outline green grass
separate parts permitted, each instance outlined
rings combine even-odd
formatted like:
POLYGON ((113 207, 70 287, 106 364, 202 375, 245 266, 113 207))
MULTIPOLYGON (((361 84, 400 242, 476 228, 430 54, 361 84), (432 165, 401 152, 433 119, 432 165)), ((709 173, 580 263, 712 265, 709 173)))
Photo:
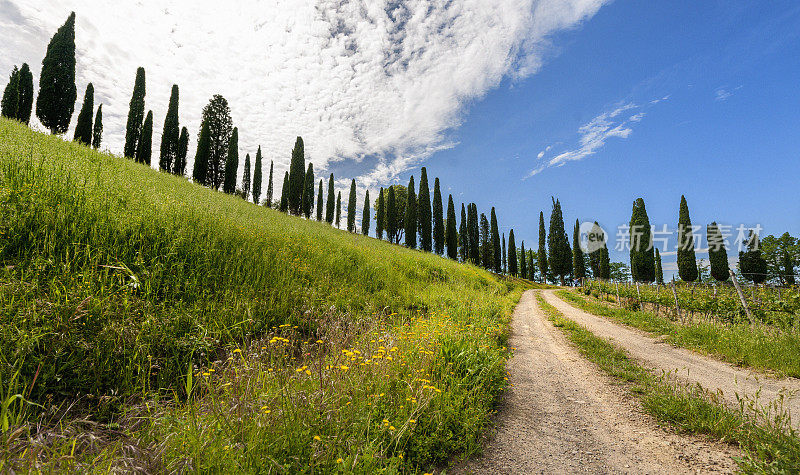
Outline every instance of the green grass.
POLYGON ((506 328, 512 310, 527 283, 500 279, 483 270, 269 210, 122 159, 33 131, 5 119, 0 120, 0 379, 5 392, 23 395, 8 404, 12 425, 0 438, 0 470, 98 470, 146 467, 152 471, 181 470, 226 471, 417 470, 445 463, 454 455, 474 453, 498 395, 505 386, 506 328))
POLYGON ((756 401, 742 401, 738 410, 730 410, 713 394, 696 386, 686 386, 671 382, 666 377, 654 375, 631 360, 625 352, 564 316, 557 309, 546 302, 539 293, 537 300, 555 326, 561 329, 584 357, 595 363, 605 372, 629 384, 630 392, 639 399, 645 411, 661 421, 669 423, 682 432, 705 434, 723 441, 737 444, 743 451, 744 455, 738 462, 742 470, 748 473, 797 473, 800 469, 800 440, 791 427, 789 418, 780 406, 759 407, 756 401))
POLYGON ((763 325, 754 326, 744 323, 727 324, 722 322, 701 320, 682 324, 660 315, 646 311, 634 311, 623 308, 613 307, 586 298, 573 291, 560 290, 556 292, 558 296, 584 311, 613 320, 620 323, 640 329, 652 334, 666 337, 666 341, 674 345, 695 350, 737 365, 763 371, 771 371, 780 376, 800 377, 800 335, 793 331, 785 331, 763 325))

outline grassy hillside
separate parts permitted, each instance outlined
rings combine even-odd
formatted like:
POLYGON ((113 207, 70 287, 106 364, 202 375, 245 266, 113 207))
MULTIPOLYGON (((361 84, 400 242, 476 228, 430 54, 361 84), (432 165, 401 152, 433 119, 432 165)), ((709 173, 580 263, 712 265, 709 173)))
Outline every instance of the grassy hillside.
POLYGON ((158 471, 167 469, 285 471, 343 468, 357 471, 385 467, 417 469, 446 461, 454 453, 473 451, 495 399, 504 386, 506 324, 523 284, 499 280, 483 270, 269 210, 122 159, 38 133, 3 118, 0 127, 0 399, 18 392, 41 407, 14 400, 3 413, 12 430, 2 432, 0 467, 91 468, 145 466, 158 471), (105 432, 91 440, 65 421, 88 414, 105 432), (36 437, 59 420, 59 437, 36 437))

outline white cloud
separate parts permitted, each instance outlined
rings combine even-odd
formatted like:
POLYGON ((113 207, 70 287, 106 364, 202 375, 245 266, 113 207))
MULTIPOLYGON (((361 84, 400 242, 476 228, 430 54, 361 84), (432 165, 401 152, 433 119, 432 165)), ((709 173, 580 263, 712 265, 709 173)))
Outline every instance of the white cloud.
POLYGON ((37 84, 40 63, 51 35, 65 20, 70 10, 76 10, 77 75, 79 103, 87 82, 94 82, 96 103, 104 103, 105 146, 118 153, 122 148, 127 110, 137 66, 145 66, 147 77, 146 107, 154 111, 154 143, 158 145, 171 84, 180 85, 180 119, 191 130, 191 150, 195 145, 201 110, 213 94, 220 93, 229 100, 235 125, 239 127, 241 156, 262 146, 266 160, 276 159, 276 177, 287 167, 295 135, 304 136, 307 154, 318 172, 327 169, 331 161, 376 159, 378 164, 360 172, 364 187, 388 182, 436 151, 453 146, 446 134, 461 123, 464 103, 483 95, 506 77, 520 78, 537 72, 549 47, 550 36, 560 30, 577 27, 609 0, 469 0, 453 1, 405 0, 362 1, 306 0, 241 0, 226 6, 209 0, 144 0, 109 4, 95 0, 0 0, 0 37, 6 39, 0 61, 0 75, 8 74, 13 63, 29 62, 37 84))
POLYGON ((722 87, 718 88, 715 92, 715 101, 724 101, 731 97, 734 93, 744 86, 739 86, 731 89, 726 87, 722 87))
POLYGON ((545 153, 545 151, 542 151, 537 155, 537 159, 542 159, 545 153))
MULTIPOLYGON (((644 107, 633 103, 623 103, 615 106, 609 111, 600 114, 578 129, 579 140, 578 145, 557 155, 545 163, 531 170, 525 178, 529 178, 540 173, 549 167, 562 166, 568 162, 581 160, 594 154, 602 148, 610 138, 627 139, 633 131, 632 126, 640 122, 645 117, 646 113, 640 109, 644 107), (623 113, 632 110, 639 111, 623 119, 619 118, 623 113)), ((669 95, 649 102, 651 105, 668 99, 669 95)), ((539 154, 539 158, 543 157, 543 152, 539 154)), ((552 146, 548 146, 545 150, 549 150, 552 146)))

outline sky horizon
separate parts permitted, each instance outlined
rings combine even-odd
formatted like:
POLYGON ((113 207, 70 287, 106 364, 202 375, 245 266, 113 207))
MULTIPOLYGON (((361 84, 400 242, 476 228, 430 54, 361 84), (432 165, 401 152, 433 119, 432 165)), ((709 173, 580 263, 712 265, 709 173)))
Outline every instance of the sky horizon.
MULTIPOLYGON (((800 234, 800 200, 798 146, 800 63, 800 5, 788 0, 753 6, 750 2, 636 2, 632 0, 514 0, 429 3, 421 0, 391 2, 245 1, 222 11, 211 2, 143 1, 109 10, 92 0, 36 2, 0 0, 0 35, 8 39, 0 64, 3 87, 14 64, 29 63, 36 88, 47 42, 73 9, 76 13, 77 97, 70 138, 87 83, 95 85, 95 104, 104 103, 104 147, 120 155, 136 67, 143 66, 147 73, 146 109, 154 112, 154 147, 157 151, 171 84, 180 85, 180 121, 190 129, 190 143, 187 170, 191 170, 201 109, 216 92, 227 98, 240 134, 240 163, 261 144, 266 164, 275 159, 275 189, 288 165, 295 136, 301 135, 318 177, 333 173, 344 196, 352 177, 359 183, 359 212, 365 190, 403 183, 427 166, 430 185, 439 176, 445 203, 450 192, 457 204, 474 201, 486 215, 495 206, 502 233, 514 226, 517 242, 537 247, 539 210, 549 224, 551 195, 560 199, 569 236, 575 221, 598 221, 608 233, 612 260, 628 262, 627 250, 616 250, 618 227, 630 219, 632 201, 644 198, 652 225, 675 231, 681 194, 686 196, 693 223, 704 226, 712 221, 733 227, 729 255, 735 256, 736 227, 762 227, 762 235, 800 234)), ((674 268, 674 235, 662 255, 667 279, 674 268)))

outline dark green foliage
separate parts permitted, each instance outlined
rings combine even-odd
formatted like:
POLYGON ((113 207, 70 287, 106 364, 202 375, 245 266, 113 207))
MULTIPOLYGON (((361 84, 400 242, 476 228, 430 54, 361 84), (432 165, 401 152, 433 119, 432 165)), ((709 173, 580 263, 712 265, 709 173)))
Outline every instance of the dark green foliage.
POLYGON ((253 201, 256 205, 260 205, 262 183, 263 179, 263 159, 260 144, 257 149, 254 167, 253 179, 252 182, 252 191, 253 201))
POLYGON ((225 164, 223 187, 223 192, 229 194, 234 194, 236 191, 239 158, 238 153, 238 128, 234 127, 232 134, 229 141, 228 151, 225 164))
POLYGON ((572 272, 573 278, 582 279, 586 276, 586 268, 585 268, 583 252, 580 246, 580 238, 579 221, 576 219, 573 232, 572 265, 572 272))
POLYGON ((795 285, 794 262, 792 258, 788 252, 784 251, 782 258, 782 265, 784 274, 783 278, 784 285, 791 286, 795 285))
POLYGON ((605 241, 601 250, 601 254, 599 270, 599 278, 606 280, 610 279, 611 267, 609 254, 607 245, 605 241))
POLYGON ((282 186, 280 202, 279 206, 279 210, 284 213, 288 213, 289 209, 288 199, 289 187, 289 171, 285 172, 283 183, 282 186))
POLYGON ((419 190, 417 198, 418 228, 420 240, 420 247, 423 251, 432 252, 432 214, 430 198, 430 191, 428 183, 426 168, 422 166, 419 186, 419 190))
POLYGON ((307 219, 310 219, 314 203, 314 177, 313 164, 309 163, 304 177, 303 190, 301 195, 302 213, 307 219))
POLYGON ((67 131, 74 109, 77 93, 75 82, 75 13, 72 12, 65 23, 57 31, 48 45, 46 54, 43 60, 39 84, 39 90, 36 107, 36 114, 42 124, 54 134, 61 134, 67 131))
MULTIPOLYGON (((538 264, 542 281, 545 282, 549 270, 548 267, 548 263, 546 245, 546 235, 547 237, 545 226, 543 212, 540 211, 539 222, 538 253, 537 251, 538 264)), ((509 250, 514 249, 509 241, 509 250)))
POLYGON ((394 186, 390 186, 388 192, 386 207, 386 223, 385 227, 387 235, 387 239, 391 242, 394 242, 394 238, 397 233, 397 211, 395 191, 394 186))
POLYGON ((495 209, 493 206, 490 213, 491 219, 491 238, 490 242, 492 250, 492 270, 497 273, 502 272, 502 268, 501 245, 498 226, 495 209))
POLYGON ((507 263, 506 242, 505 235, 503 232, 502 237, 502 272, 505 273, 507 272, 507 263))
POLYGON ((550 270, 554 275, 559 277, 561 285, 564 285, 564 277, 572 272, 571 251, 564 225, 560 202, 552 197, 553 207, 550 222, 550 227, 548 237, 548 263, 550 270))
POLYGON ((655 281, 660 284, 664 283, 662 263, 660 253, 658 248, 655 248, 655 281))
POLYGON ((288 193, 289 209, 292 214, 296 215, 300 215, 302 210, 302 198, 304 186, 305 169, 304 143, 302 138, 298 135, 292 152, 289 173, 289 189, 288 193))
POLYGON ((17 119, 19 108, 19 87, 20 73, 18 69, 15 65, 10 76, 2 97, 2 101, 0 101, 0 116, 11 119, 17 119))
POLYGON ((348 232, 355 232, 356 228, 356 204, 357 206, 356 197, 356 186, 355 181, 356 180, 352 179, 349 194, 347 214, 347 228, 348 232))
POLYGON ((270 168, 268 180, 268 184, 265 205, 270 208, 273 208, 274 188, 273 171, 274 163, 271 159, 270 168))
POLYGON ((331 173, 329 178, 328 187, 327 199, 326 204, 326 221, 328 224, 332 224, 334 220, 335 204, 334 176, 332 172, 331 173))
POLYGON ((91 145, 92 137, 93 118, 94 106, 94 91, 92 83, 89 83, 86 89, 82 106, 77 119, 74 137, 74 141, 87 145, 91 145))
POLYGON ((214 95, 203 111, 202 122, 209 124, 209 162, 207 168, 207 185, 216 190, 223 186, 225 176, 225 170, 233 126, 230 110, 227 100, 220 95, 214 95))
MULTIPOLYGON (((92 147, 97 149, 101 146, 102 140, 103 127, 102 110, 102 104, 100 104, 95 115, 95 116, 92 134, 92 147)), ((184 160, 185 158, 185 150, 184 152, 184 160)), ((185 160, 184 165, 185 167, 185 160)))
POLYGON ((136 154, 136 162, 151 165, 152 151, 153 116, 152 111, 149 111, 142 126, 137 145, 136 154))
POLYGON ((716 280, 722 282, 727 281, 730 277, 728 257, 723 238, 716 222, 712 222, 707 228, 707 241, 709 249, 710 272, 712 277, 716 280))
POLYGON ((417 202, 415 188, 414 177, 411 175, 407 191, 407 198, 405 210, 405 246, 414 249, 417 247, 417 231, 418 227, 417 202))
POLYGON ((632 215, 630 223, 630 244, 631 276, 634 281, 643 282, 653 282, 655 279, 655 271, 654 256, 651 229, 644 202, 642 198, 638 198, 633 204, 632 215))
POLYGON ((386 206, 384 192, 384 190, 381 186, 379 193, 377 202, 375 206, 376 208, 376 236, 379 240, 383 238, 384 227, 386 219, 386 206))
POLYGON ((140 133, 144 117, 146 88, 145 83, 145 71, 143 67, 139 67, 137 70, 133 91, 129 106, 129 111, 127 119, 125 144, 124 147, 124 156, 131 158, 135 158, 140 133))
POLYGON ((399 245, 405 234, 405 228, 406 220, 405 220, 408 197, 408 189, 402 185, 392 185, 390 188, 394 195, 394 205, 390 206, 387 199, 386 216, 386 223, 384 226, 387 231, 387 239, 399 245), (390 233, 388 224, 391 219, 393 222, 393 232, 390 233), (390 209, 392 212, 391 216, 389 215, 390 209))
POLYGON ((187 157, 189 142, 189 136, 188 129, 184 126, 181 130, 178 143, 178 150, 176 160, 173 169, 173 173, 179 176, 184 176, 187 163, 187 157))
MULTIPOLYGON (((519 252, 519 271, 520 277, 527 278, 528 273, 525 247, 524 245, 524 241, 522 241, 521 246, 519 252)), ((515 252, 517 251, 515 248, 515 252)))
POLYGON ((18 89, 17 112, 16 119, 25 124, 29 124, 32 111, 34 89, 33 91, 33 76, 27 63, 23 63, 19 71, 18 84, 18 89))
POLYGON ((435 178, 432 208, 433 217, 433 244, 434 252, 439 255, 442 255, 446 244, 443 203, 440 188, 439 177, 435 178))
POLYGON ((492 269, 494 265, 493 262, 493 251, 491 241, 491 231, 489 222, 484 213, 481 213, 479 222, 480 224, 479 228, 480 236, 480 265, 486 269, 492 269))
POLYGON ((462 202, 461 215, 461 219, 459 229, 459 247, 460 255, 462 262, 466 262, 469 258, 469 245, 468 224, 468 220, 464 205, 462 202))
POLYGON ((323 219, 323 210, 325 207, 323 195, 323 181, 321 178, 319 181, 317 200, 316 209, 316 220, 320 223, 323 219))
POLYGON ((447 216, 445 238, 447 250, 447 254, 449 258, 454 260, 458 259, 458 233, 456 227, 456 215, 452 195, 449 195, 448 202, 447 216))
POLYGON ((192 175, 194 183, 205 186, 208 185, 207 168, 210 161, 210 137, 209 124, 205 121, 201 126, 201 130, 199 134, 196 154, 193 166, 193 171, 192 175))
POLYGON ((365 197, 364 205, 362 215, 362 228, 361 230, 363 235, 368 235, 370 226, 370 205, 369 190, 366 190, 365 197))
POLYGON ((515 241, 514 232, 512 228, 509 233, 508 244, 508 272, 513 276, 518 276, 518 266, 517 251, 515 241))
POLYGON ((767 274, 767 261, 762 257, 759 240, 759 236, 751 230, 747 239, 742 243, 746 245, 746 251, 739 253, 739 264, 740 270, 743 276, 755 284, 761 284, 766 280, 767 274))
POLYGON ((534 250, 527 250, 527 267, 528 275, 526 278, 533 281, 535 277, 535 267, 534 250))
POLYGON ((473 264, 480 265, 480 233, 479 228, 480 226, 476 203, 469 203, 467 211, 468 215, 467 224, 467 230, 469 238, 469 245, 470 253, 469 258, 473 264))
POLYGON ((695 256, 694 241, 688 207, 685 197, 682 194, 679 210, 678 235, 677 263, 679 276, 683 281, 692 282, 697 280, 698 276, 698 270, 695 256))
POLYGON ((341 225, 340 227, 341 221, 341 192, 340 190, 337 194, 336 207, 336 214, 335 218, 336 222, 336 227, 341 230, 341 225))
POLYGON ((167 114, 164 122, 160 150, 159 166, 162 171, 173 172, 176 163, 178 159, 180 132, 178 111, 179 107, 179 89, 177 85, 172 86, 167 114))
POLYGON ((251 188, 251 165, 249 152, 246 156, 244 166, 242 181, 242 197, 247 201, 249 200, 251 188))

